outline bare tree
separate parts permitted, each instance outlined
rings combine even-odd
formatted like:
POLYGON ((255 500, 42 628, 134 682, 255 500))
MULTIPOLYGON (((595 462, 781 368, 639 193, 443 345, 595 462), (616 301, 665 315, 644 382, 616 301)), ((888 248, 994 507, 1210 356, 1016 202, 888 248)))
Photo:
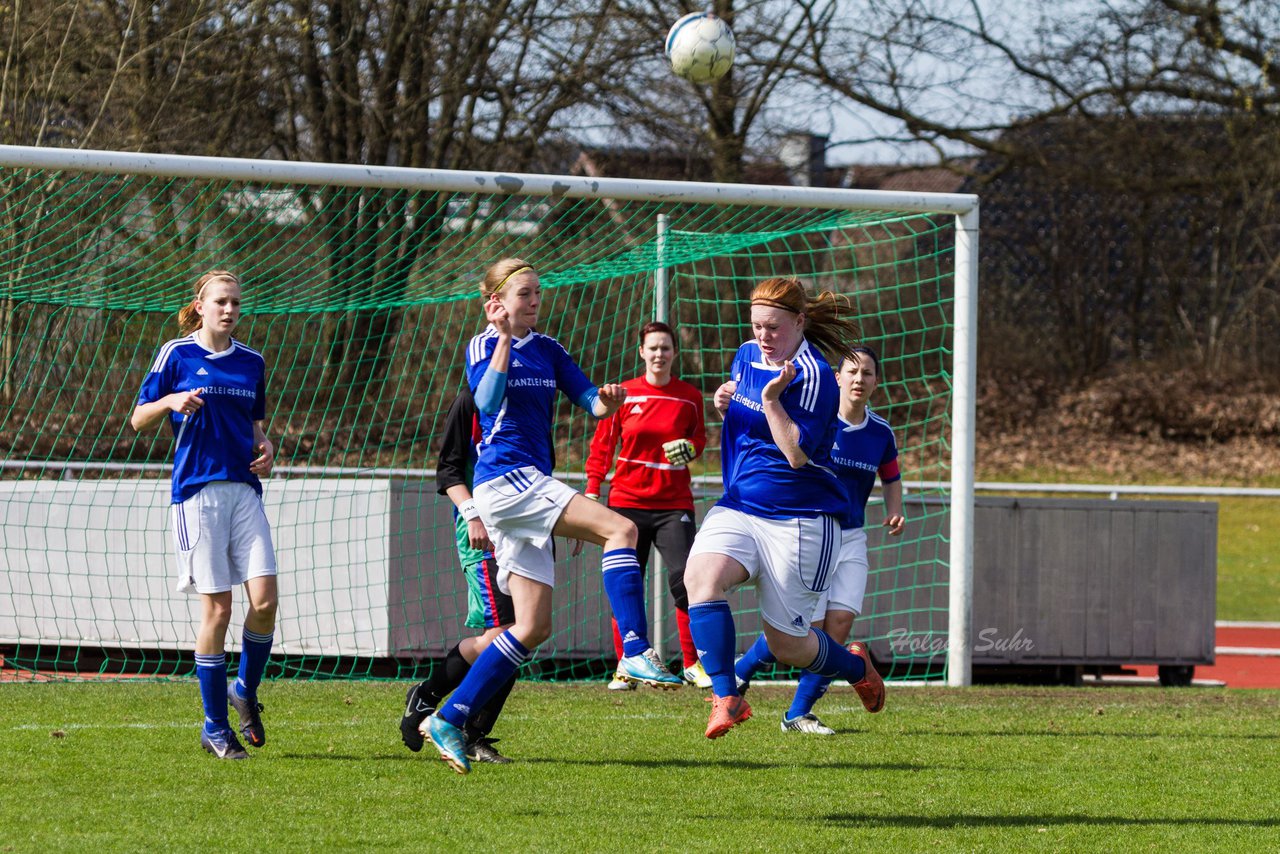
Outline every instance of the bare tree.
MULTIPOLYGON (((449 0, 335 0, 327 2, 296 1, 278 8, 271 50, 272 72, 291 117, 278 136, 281 150, 290 159, 419 167, 520 170, 538 162, 541 146, 561 132, 560 122, 597 88, 608 59, 589 47, 598 41, 609 17, 596 5, 528 0, 500 0, 489 5, 449 0)), ((339 302, 357 305, 376 303, 393 307, 360 309, 339 324, 329 350, 329 389, 344 395, 355 385, 376 381, 386 367, 387 343, 400 325, 400 304, 414 270, 436 253, 438 228, 448 202, 437 197, 370 189, 317 187, 313 204, 328 245, 329 271, 339 302)))
MULTIPOLYGON (((276 118, 273 105, 261 96, 253 56, 264 4, 252 2, 211 3, 194 0, 142 3, 131 0, 18 0, 0 7, 0 142, 18 144, 216 154, 259 154, 269 145, 276 118)), ((8 400, 15 394, 10 372, 17 356, 12 328, 16 307, 13 284, 29 277, 35 250, 49 251, 49 244, 71 245, 96 226, 84 215, 47 235, 32 224, 42 222, 61 179, 53 175, 34 177, 23 172, 8 172, 1 178, 6 190, 0 210, 0 242, 8 258, 0 314, 0 393, 8 400), (25 181, 22 192, 9 192, 25 181)), ((68 335, 95 322, 96 312, 81 310, 59 314, 49 325, 69 326, 68 335)), ((154 189, 156 210, 172 210, 167 188, 154 189)), ((54 335, 45 335, 39 347, 56 347, 54 335)), ((28 306, 37 315, 47 310, 28 306)))
POLYGON ((261 42, 260 28, 268 4, 251 0, 214 3, 196 0, 143 3, 132 0, 82 0, 78 2, 19 0, 0 8, 0 116, 4 116, 3 139, 10 143, 198 153, 260 153, 268 140, 277 107, 263 98, 256 48, 261 42))

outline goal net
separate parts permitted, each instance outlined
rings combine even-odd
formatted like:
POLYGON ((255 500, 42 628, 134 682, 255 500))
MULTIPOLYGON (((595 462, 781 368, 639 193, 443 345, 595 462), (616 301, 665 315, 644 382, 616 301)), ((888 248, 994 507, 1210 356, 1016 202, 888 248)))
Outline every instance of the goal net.
MULTIPOLYGON (((236 337, 265 354, 268 372, 268 433, 277 446, 277 468, 263 493, 281 570, 279 620, 269 676, 418 676, 465 635, 466 587, 457 563, 449 501, 436 493, 434 472, 444 414, 464 381, 465 344, 484 324, 477 288, 484 267, 507 254, 531 259, 543 276, 542 331, 559 339, 595 382, 620 381, 643 372, 636 353, 638 327, 656 316, 667 317, 679 334, 677 373, 709 396, 723 380, 736 347, 750 336, 747 298, 755 282, 773 275, 796 275, 812 287, 847 294, 857 309, 864 340, 882 355, 884 379, 872 407, 895 427, 907 496, 908 533, 892 542, 878 532, 879 504, 868 507, 872 570, 864 616, 854 625, 890 678, 968 679, 953 631, 965 628, 963 583, 971 473, 971 341, 957 339, 966 321, 972 246, 961 219, 975 209, 972 197, 468 173, 0 147, 0 651, 4 668, 28 678, 80 678, 99 674, 190 675, 200 597, 175 593, 167 512, 172 438, 167 428, 139 435, 127 425, 141 381, 160 343, 179 336, 175 317, 201 272, 234 270, 244 284, 244 315, 236 337)), ((598 548, 576 557, 561 553, 552 636, 526 668, 529 678, 596 677, 613 667, 608 605, 599 580, 598 548)), ((577 486, 594 422, 563 399, 556 411, 557 470, 577 486)), ((702 514, 719 495, 718 419, 710 417, 708 451, 694 466, 702 514)), ((653 584, 650 611, 662 650, 678 650, 666 584, 653 584)), ((743 649, 760 629, 753 590, 733 596, 743 649)), ((239 645, 238 615, 229 634, 229 650, 239 645)))

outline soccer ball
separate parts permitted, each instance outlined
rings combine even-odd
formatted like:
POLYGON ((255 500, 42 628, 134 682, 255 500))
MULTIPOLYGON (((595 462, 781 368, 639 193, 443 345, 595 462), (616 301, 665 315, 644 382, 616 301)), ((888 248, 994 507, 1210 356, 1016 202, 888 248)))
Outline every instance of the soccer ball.
POLYGON ((735 51, 735 40, 729 26, 720 18, 709 12, 699 12, 682 16, 671 28, 666 39, 666 52, 674 72, 679 76, 698 84, 707 83, 723 76, 729 69, 733 62, 735 51))

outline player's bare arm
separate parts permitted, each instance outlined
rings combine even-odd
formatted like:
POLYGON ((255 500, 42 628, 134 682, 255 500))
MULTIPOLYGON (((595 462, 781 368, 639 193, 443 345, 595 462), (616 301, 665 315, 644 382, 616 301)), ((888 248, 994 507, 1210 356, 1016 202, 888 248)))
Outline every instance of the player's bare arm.
POLYGON ((765 385, 761 393, 763 410, 775 443, 794 470, 807 464, 809 458, 799 446, 799 430, 785 410, 780 399, 783 392, 797 373, 792 361, 786 360, 778 376, 765 385))
POLYGON ((726 414, 737 386, 735 381, 730 380, 722 384, 715 392, 713 398, 713 405, 722 418, 726 414))
POLYGON ((254 421, 254 450, 257 455, 249 467, 251 472, 260 477, 266 477, 270 476, 274 463, 274 444, 265 436, 265 421, 254 421))
POLYGON ((903 487, 901 479, 891 483, 883 485, 883 495, 885 507, 885 517, 883 525, 888 529, 887 533, 891 536, 898 536, 903 533, 905 526, 905 517, 903 511, 903 487))
POLYGON ((177 392, 164 396, 158 400, 136 406, 130 418, 130 424, 136 432, 141 432, 153 428, 162 422, 168 411, 190 416, 195 414, 204 404, 201 394, 204 389, 196 389, 191 391, 177 392))
MULTIPOLYGON (((493 551, 493 545, 483 521, 478 516, 467 521, 469 543, 472 548, 482 551, 493 551)), ((460 512, 464 512, 464 506, 472 501, 472 494, 465 484, 455 484, 446 488, 446 493, 454 505, 460 512)))
POLYGON ((627 398, 627 391, 621 384, 613 383, 608 383, 599 387, 597 400, 593 412, 596 417, 600 419, 608 418, 618 411, 627 398))
POLYGON ((485 304, 485 310, 486 318, 499 333, 494 352, 490 360, 490 367, 494 372, 505 373, 509 370, 510 355, 513 336, 513 326, 509 312, 495 293, 485 304))

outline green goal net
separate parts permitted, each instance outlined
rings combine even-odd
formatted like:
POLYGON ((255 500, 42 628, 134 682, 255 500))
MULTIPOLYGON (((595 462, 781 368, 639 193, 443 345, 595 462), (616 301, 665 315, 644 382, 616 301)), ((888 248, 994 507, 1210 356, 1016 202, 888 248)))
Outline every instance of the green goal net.
MULTIPOLYGON (((603 189, 582 180, 272 163, 76 153, 50 167, 47 152, 10 148, 0 176, 0 655, 9 678, 82 678, 121 673, 159 677, 190 675, 200 597, 175 593, 168 518, 169 429, 138 435, 127 424, 141 381, 160 343, 178 336, 176 317, 198 275, 212 268, 233 269, 244 283, 245 313, 236 337, 264 353, 268 370, 268 431, 277 447, 277 468, 264 493, 280 565, 280 615, 269 676, 406 677, 420 675, 469 631, 448 500, 436 494, 434 472, 444 414, 463 382, 466 342, 485 326, 476 289, 483 269, 499 256, 525 256, 543 273, 542 331, 559 339, 595 382, 620 381, 641 373, 635 331, 658 312, 678 328, 678 374, 709 396, 723 380, 736 347, 750 336, 746 297, 760 278, 787 274, 851 297, 867 342, 883 356, 884 380, 873 407, 895 427, 907 492, 908 533, 898 542, 879 535, 876 499, 868 510, 872 571, 864 615, 855 625, 889 678, 942 678, 947 660, 956 219, 919 194, 921 212, 867 209, 830 191, 780 193, 690 185, 614 181, 603 189)), ((608 606, 599 579, 598 548, 576 558, 561 551, 553 634, 523 671, 530 678, 602 678, 613 666, 608 606)), ((594 423, 564 399, 557 408, 557 471, 577 486, 594 423)), ((719 494, 718 421, 710 416, 708 452, 694 466, 702 514, 719 494)), ((673 660, 679 649, 664 583, 652 586, 656 644, 673 660)), ((733 594, 743 649, 760 629, 752 590, 733 594)), ((231 652, 239 646, 238 616, 228 637, 231 652)))

